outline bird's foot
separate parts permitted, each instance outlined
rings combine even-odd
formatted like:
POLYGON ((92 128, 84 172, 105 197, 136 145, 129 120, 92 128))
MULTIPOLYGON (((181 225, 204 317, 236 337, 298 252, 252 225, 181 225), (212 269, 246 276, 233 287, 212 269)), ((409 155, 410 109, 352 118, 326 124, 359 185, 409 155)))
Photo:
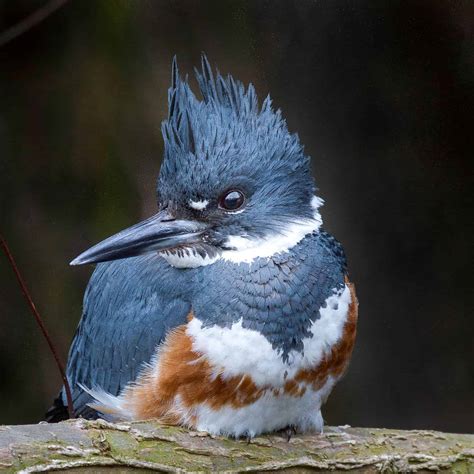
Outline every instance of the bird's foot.
POLYGON ((239 435, 229 435, 229 438, 235 441, 246 441, 248 445, 249 444, 250 444, 254 436, 246 432, 246 433, 239 435))
POLYGON ((287 442, 289 442, 291 440, 292 436, 297 434, 297 429, 295 425, 288 425, 287 427, 282 430, 281 430, 283 434, 286 438, 287 442))

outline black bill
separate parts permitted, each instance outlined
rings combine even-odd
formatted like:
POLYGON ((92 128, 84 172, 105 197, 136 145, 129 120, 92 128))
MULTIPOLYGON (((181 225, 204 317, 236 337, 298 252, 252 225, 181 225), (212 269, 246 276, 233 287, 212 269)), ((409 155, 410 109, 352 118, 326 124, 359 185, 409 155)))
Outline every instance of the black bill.
POLYGON ((147 253, 199 243, 203 234, 207 228, 206 224, 197 221, 187 220, 176 220, 164 209, 157 214, 108 238, 87 250, 71 261, 70 265, 78 265, 102 262, 136 256, 147 253))

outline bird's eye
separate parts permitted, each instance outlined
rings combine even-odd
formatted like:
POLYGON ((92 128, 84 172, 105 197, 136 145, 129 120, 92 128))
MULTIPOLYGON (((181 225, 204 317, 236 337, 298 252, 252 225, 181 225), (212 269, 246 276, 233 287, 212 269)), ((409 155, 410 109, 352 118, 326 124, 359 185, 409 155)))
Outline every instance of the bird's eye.
POLYGON ((245 196, 241 191, 237 190, 232 190, 225 193, 220 197, 219 202, 219 207, 225 210, 230 211, 235 211, 242 207, 245 201, 245 196))

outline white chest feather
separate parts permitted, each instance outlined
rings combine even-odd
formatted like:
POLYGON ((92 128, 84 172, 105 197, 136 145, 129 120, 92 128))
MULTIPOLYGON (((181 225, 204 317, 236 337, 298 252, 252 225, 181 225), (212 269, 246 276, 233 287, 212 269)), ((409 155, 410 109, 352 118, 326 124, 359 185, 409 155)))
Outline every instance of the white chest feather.
POLYGON ((304 348, 303 352, 292 351, 289 355, 288 362, 284 362, 279 351, 275 350, 267 339, 260 333, 254 330, 243 328, 241 321, 235 323, 229 328, 216 326, 204 327, 199 319, 195 318, 188 324, 187 334, 193 339, 193 349, 197 352, 202 353, 222 377, 227 378, 249 373, 258 387, 269 385, 276 387, 282 386, 286 380, 292 378, 298 370, 315 367, 338 341, 342 335, 351 299, 350 289, 346 284, 342 291, 336 292, 326 300, 326 306, 320 309, 320 317, 311 326, 312 337, 303 339, 304 348))

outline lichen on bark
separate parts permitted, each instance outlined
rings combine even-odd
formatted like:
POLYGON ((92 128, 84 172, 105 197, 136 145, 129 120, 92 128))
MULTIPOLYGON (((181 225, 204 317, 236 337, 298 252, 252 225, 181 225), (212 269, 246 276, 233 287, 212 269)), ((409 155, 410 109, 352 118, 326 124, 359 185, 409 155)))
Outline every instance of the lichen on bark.
POLYGON ((269 472, 349 471, 362 473, 385 472, 423 472, 444 470, 461 473, 474 472, 474 435, 444 433, 424 430, 406 431, 383 429, 340 427, 327 427, 323 435, 296 435, 289 441, 280 434, 256 437, 249 444, 246 440, 237 441, 150 422, 112 424, 101 420, 94 421, 74 420, 57 424, 43 424, 0 427, 0 468, 6 472, 32 473, 70 470, 80 472, 132 472, 137 470, 174 473, 195 472, 269 472))

